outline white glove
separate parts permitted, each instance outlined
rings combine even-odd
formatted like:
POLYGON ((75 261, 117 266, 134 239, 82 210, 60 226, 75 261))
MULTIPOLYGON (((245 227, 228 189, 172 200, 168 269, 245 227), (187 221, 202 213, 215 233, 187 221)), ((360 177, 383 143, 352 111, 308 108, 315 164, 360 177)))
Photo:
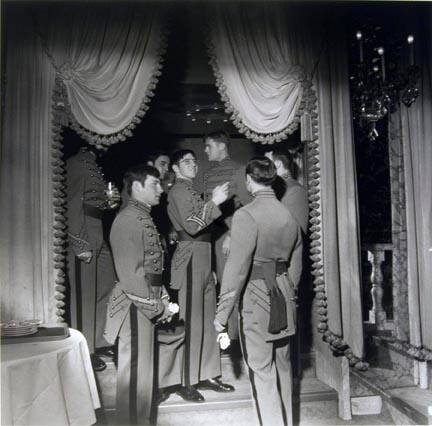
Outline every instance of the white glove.
POLYGON ((176 303, 174 303, 170 302, 168 307, 169 311, 173 314, 175 314, 179 312, 179 305, 176 303))
POLYGON ((218 342, 221 349, 223 350, 227 349, 230 345, 231 341, 227 332, 220 332, 217 337, 217 342, 218 342))

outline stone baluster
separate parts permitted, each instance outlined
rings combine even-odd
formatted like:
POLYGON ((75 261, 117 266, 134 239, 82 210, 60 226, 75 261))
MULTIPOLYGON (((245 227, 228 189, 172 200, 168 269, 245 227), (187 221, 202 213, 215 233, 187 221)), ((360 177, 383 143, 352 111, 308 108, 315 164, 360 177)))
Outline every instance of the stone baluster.
POLYGON ((383 282, 383 276, 381 266, 382 262, 384 261, 385 255, 384 251, 379 249, 370 249, 368 252, 368 260, 371 264, 372 268, 371 275, 371 282, 372 284, 371 293, 373 305, 371 310, 369 312, 369 322, 375 324, 377 329, 381 330, 385 329, 386 314, 382 306, 383 290, 382 284, 383 282))

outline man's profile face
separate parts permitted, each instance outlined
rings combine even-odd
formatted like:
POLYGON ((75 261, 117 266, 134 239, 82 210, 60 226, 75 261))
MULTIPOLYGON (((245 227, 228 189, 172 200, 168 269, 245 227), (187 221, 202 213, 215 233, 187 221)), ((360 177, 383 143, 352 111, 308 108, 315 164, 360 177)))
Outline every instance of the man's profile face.
POLYGON ((159 171, 161 181, 165 176, 169 169, 170 164, 170 160, 168 156, 166 155, 160 155, 154 162, 154 167, 159 171))
POLYGON ((188 153, 179 161, 177 166, 174 166, 176 171, 182 178, 191 179, 195 178, 198 170, 198 166, 197 161, 194 155, 190 153, 188 153))
POLYGON ((160 179, 150 175, 148 175, 143 185, 139 182, 137 182, 137 193, 136 195, 139 201, 143 202, 151 206, 157 205, 160 201, 160 197, 163 192, 163 190, 160 183, 160 179))
POLYGON ((220 161, 224 153, 225 145, 224 143, 218 142, 210 138, 206 138, 204 151, 207 155, 209 161, 220 161))

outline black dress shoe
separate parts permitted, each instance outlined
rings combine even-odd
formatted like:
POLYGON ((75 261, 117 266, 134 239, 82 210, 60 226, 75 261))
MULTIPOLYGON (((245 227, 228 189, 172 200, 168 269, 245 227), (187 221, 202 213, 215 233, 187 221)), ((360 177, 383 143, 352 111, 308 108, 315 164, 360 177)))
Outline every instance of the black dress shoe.
POLYGON ((200 389, 211 390, 218 392, 233 392, 235 389, 232 385, 228 384, 222 382, 220 378, 212 378, 214 379, 209 379, 201 382, 199 383, 199 387, 200 389))
POLYGON ((94 354, 91 355, 91 360, 92 366, 94 371, 99 372, 100 372, 106 369, 106 363, 98 356, 94 354))
POLYGON ((114 359, 116 355, 115 347, 113 346, 108 346, 106 347, 96 348, 95 352, 97 356, 103 356, 108 357, 114 359))
POLYGON ((160 404, 168 399, 171 394, 171 393, 168 389, 164 388, 160 389, 159 388, 158 397, 158 401, 157 399, 158 404, 160 404))
POLYGON ((183 398, 184 400, 189 401, 198 402, 202 402, 205 400, 203 396, 195 387, 191 386, 181 386, 176 392, 176 394, 183 398))

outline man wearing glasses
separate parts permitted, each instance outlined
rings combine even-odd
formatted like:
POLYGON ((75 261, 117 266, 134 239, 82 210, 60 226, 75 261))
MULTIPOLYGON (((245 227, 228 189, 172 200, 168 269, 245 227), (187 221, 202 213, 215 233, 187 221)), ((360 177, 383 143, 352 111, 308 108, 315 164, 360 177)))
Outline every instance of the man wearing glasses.
POLYGON ((211 198, 205 203, 193 185, 198 169, 195 153, 190 150, 179 150, 172 155, 172 167, 176 175, 176 182, 168 194, 168 215, 178 236, 178 244, 171 262, 171 288, 179 291, 178 296, 180 308, 180 317, 185 321, 185 353, 183 385, 177 393, 184 399, 194 401, 204 401, 204 397, 196 388, 209 389, 219 392, 229 392, 234 390, 233 386, 225 384, 220 380, 221 370, 220 353, 213 324, 216 307, 216 291, 211 269, 211 241, 208 226, 222 214, 218 206, 226 201, 229 193, 229 186, 227 182, 214 188, 211 198))

